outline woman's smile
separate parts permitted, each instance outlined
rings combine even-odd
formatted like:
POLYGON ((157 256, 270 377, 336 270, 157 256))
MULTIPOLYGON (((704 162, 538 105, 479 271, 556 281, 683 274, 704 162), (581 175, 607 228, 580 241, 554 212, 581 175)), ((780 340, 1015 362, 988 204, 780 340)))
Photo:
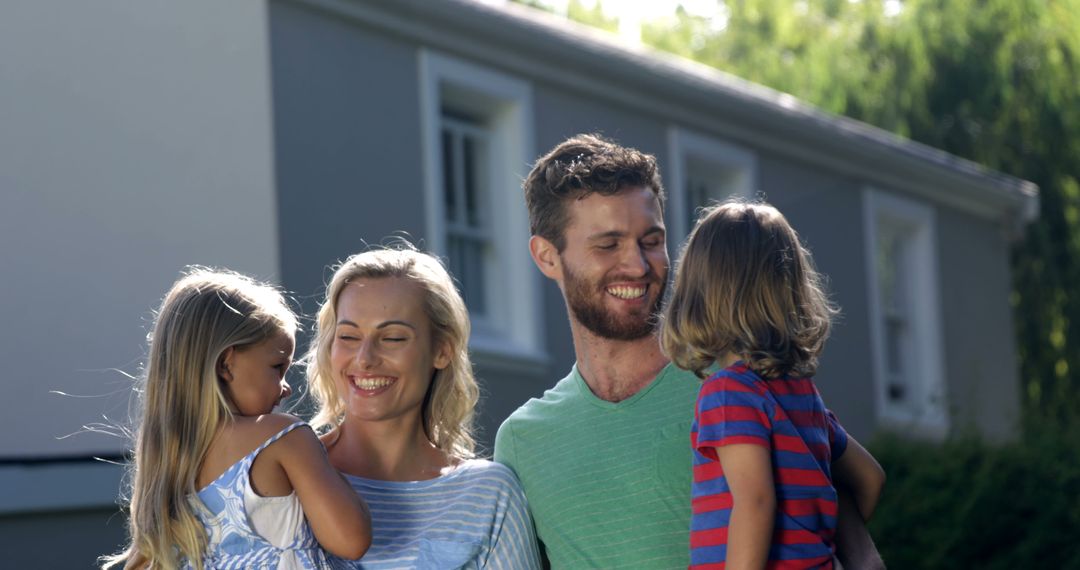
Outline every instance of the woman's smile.
POLYGON ((397 381, 397 377, 385 376, 359 375, 347 375, 354 387, 364 395, 369 396, 374 396, 382 393, 397 381))

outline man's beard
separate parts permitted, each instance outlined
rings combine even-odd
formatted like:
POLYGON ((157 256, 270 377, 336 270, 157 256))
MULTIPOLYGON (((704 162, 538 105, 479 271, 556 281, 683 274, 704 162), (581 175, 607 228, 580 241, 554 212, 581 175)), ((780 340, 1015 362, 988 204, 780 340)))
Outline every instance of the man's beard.
POLYGON ((636 340, 653 333, 657 326, 657 318, 665 286, 664 281, 656 280, 649 282, 649 288, 659 288, 655 300, 650 307, 624 315, 614 314, 606 309, 603 303, 603 296, 607 295, 605 286, 595 284, 574 272, 563 262, 566 301, 574 317, 588 330, 599 337, 611 340, 627 341, 636 340))

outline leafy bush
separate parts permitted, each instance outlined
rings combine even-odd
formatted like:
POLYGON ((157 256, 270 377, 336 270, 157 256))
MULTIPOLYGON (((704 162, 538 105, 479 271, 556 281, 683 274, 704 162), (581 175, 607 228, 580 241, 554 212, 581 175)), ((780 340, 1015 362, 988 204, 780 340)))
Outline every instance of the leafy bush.
POLYGON ((1030 422, 1021 441, 1000 445, 990 444, 970 435, 939 444, 920 443, 893 437, 878 438, 870 447, 888 474, 886 489, 869 528, 889 568, 920 569, 964 569, 1067 568, 1080 569, 1080 419, 1059 427, 1045 422, 1030 422))

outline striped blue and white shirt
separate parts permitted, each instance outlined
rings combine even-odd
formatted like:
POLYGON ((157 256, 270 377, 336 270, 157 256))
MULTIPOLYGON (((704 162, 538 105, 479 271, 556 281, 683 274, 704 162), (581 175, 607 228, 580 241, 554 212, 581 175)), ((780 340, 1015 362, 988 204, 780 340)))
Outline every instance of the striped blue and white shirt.
POLYGON ((540 569, 539 555, 525 497, 514 474, 503 465, 484 460, 467 460, 450 473, 431 480, 407 482, 373 480, 350 475, 345 477, 367 503, 371 513, 373 537, 371 547, 360 561, 333 560, 335 567, 350 569, 383 570, 403 568, 540 569))

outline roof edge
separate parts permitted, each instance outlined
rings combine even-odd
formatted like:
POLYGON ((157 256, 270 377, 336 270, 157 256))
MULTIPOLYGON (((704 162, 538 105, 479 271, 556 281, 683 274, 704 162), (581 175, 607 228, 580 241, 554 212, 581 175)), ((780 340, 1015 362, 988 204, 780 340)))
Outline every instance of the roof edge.
POLYGON ((902 190, 988 218, 1000 220, 1010 228, 1021 228, 1038 215, 1038 187, 1034 184, 856 120, 828 113, 791 95, 753 83, 705 65, 641 45, 625 46, 614 35, 515 3, 498 6, 473 0, 291 0, 405 37, 420 44, 508 70, 526 78, 554 83, 645 110, 660 117, 802 160, 812 160, 839 171, 902 190), (612 89, 612 83, 625 84, 635 89, 612 89))

